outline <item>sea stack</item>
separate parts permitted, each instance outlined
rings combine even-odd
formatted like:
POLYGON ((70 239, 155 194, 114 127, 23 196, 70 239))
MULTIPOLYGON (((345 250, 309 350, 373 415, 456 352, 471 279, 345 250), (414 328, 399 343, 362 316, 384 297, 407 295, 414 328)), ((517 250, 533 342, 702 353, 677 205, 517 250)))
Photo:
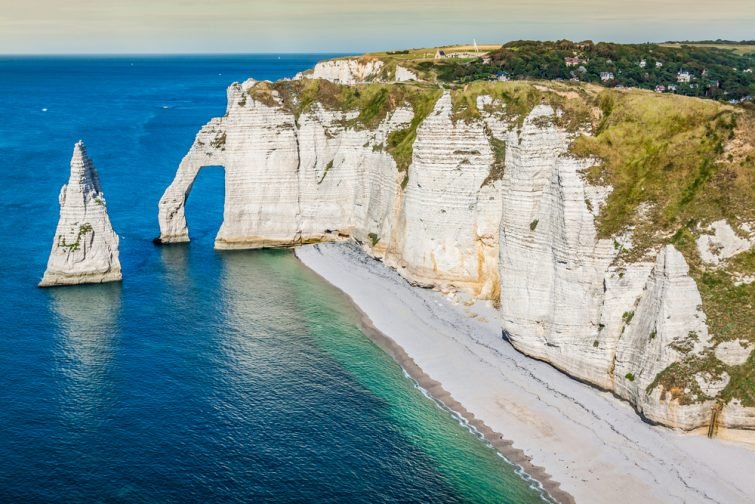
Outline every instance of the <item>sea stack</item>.
POLYGON ((60 216, 45 274, 39 286, 46 287, 120 281, 122 276, 119 258, 119 240, 111 225, 97 172, 91 160, 88 156, 83 142, 79 141, 74 147, 68 183, 62 187, 59 198, 60 206, 60 216))

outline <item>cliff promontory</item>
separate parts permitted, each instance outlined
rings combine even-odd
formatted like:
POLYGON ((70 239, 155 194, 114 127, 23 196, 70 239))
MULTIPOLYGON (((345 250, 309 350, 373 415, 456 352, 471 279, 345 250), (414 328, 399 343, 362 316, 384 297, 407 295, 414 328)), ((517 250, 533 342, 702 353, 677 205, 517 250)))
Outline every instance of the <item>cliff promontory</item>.
POLYGON ((752 192, 755 120, 751 112, 713 102, 634 90, 611 90, 571 83, 485 82, 443 89, 429 82, 344 84, 305 77, 276 83, 251 81, 229 87, 227 113, 203 126, 159 204, 160 237, 164 243, 189 241, 184 206, 198 171, 205 166, 224 166, 226 181, 224 219, 215 241, 217 248, 289 247, 304 243, 351 239, 415 284, 489 300, 499 308, 503 333, 517 349, 627 400, 648 420, 683 429, 755 429, 755 342, 753 236, 755 200, 752 192))

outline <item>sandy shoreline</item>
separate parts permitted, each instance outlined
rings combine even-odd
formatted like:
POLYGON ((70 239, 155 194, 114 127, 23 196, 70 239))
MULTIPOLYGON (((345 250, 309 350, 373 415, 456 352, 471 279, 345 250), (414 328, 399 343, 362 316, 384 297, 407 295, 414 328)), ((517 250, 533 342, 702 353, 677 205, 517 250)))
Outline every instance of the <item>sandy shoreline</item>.
POLYGON ((755 492, 755 453, 741 446, 697 436, 691 436, 643 423, 628 404, 564 375, 548 365, 523 356, 502 339, 495 311, 481 303, 470 306, 452 303, 439 293, 412 287, 396 273, 349 245, 326 244, 297 248, 297 256, 307 266, 349 296, 364 315, 364 326, 376 342, 393 356, 410 375, 435 398, 467 420, 510 460, 520 465, 559 502, 747 502, 755 492))
POLYGON ((461 417, 478 432, 500 453, 509 461, 519 466, 529 476, 550 496, 560 503, 573 503, 575 498, 560 489, 560 484, 554 481, 544 468, 533 465, 530 459, 523 451, 513 447, 513 442, 505 439, 468 411, 443 388, 442 384, 436 381, 426 374, 398 343, 378 330, 366 314, 348 295, 344 293, 352 302, 362 317, 361 323, 364 331, 378 346, 395 359, 406 373, 423 389, 433 398, 438 401, 447 408, 461 417))

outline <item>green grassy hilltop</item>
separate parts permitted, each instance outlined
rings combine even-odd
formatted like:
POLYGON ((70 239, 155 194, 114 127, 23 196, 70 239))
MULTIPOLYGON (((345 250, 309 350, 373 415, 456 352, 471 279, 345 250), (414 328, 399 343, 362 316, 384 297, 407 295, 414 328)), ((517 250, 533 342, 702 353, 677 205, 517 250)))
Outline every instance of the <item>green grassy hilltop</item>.
POLYGON ((426 80, 435 80, 448 84, 463 84, 479 80, 492 80, 501 76, 513 80, 570 80, 600 84, 607 87, 631 87, 720 100, 725 101, 738 101, 755 96, 755 80, 752 73, 755 66, 755 43, 704 43, 626 44, 561 41, 552 42, 530 41, 513 41, 500 46, 479 46, 478 58, 474 54, 474 48, 467 46, 457 46, 376 53, 365 55, 381 59, 389 65, 399 64, 414 70, 426 80), (462 54, 469 57, 435 57, 439 50, 447 56, 462 54))

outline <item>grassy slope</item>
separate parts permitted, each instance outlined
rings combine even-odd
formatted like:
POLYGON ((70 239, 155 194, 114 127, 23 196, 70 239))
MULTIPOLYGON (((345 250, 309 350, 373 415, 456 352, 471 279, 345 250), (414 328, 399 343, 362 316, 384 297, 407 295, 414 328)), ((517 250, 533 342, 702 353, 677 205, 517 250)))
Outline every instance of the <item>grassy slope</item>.
POLYGON ((755 54, 755 44, 725 44, 703 43, 689 43, 685 44, 675 43, 664 43, 659 46, 666 47, 679 48, 683 45, 686 45, 694 47, 709 48, 715 48, 733 52, 742 55, 755 54))
MULTIPOLYGON (((586 176, 592 183, 606 183, 615 187, 598 219, 599 234, 606 239, 631 228, 634 248, 622 252, 619 260, 629 262, 648 257, 663 244, 672 243, 684 254, 701 294, 710 332, 716 342, 739 339, 755 343, 755 283, 735 285, 736 273, 755 273, 753 252, 741 254, 717 269, 706 267, 700 259, 695 241, 707 224, 723 218, 742 233, 741 224, 755 222, 755 114, 740 108, 724 106, 714 102, 668 95, 661 96, 648 93, 605 91, 596 98, 604 115, 592 137, 581 136, 572 146, 573 154, 596 156, 604 162, 589 171, 586 176)), ((755 368, 751 359, 742 366, 725 366, 709 352, 701 356, 688 356, 662 373, 647 391, 659 384, 685 404, 705 397, 692 377, 697 371, 707 371, 717 377, 726 370, 732 380, 720 396, 725 402, 736 397, 748 406, 755 406, 755 368)))
MULTIPOLYGON (((710 331, 716 342, 737 339, 755 342, 755 283, 734 285, 736 273, 755 274, 755 252, 740 254, 716 270, 702 265, 694 241, 704 226, 723 217, 739 232, 743 223, 755 223, 755 112, 706 100, 634 90, 608 90, 597 86, 557 82, 516 82, 505 83, 477 82, 451 91, 455 120, 471 121, 480 118, 476 97, 489 94, 505 105, 497 111, 510 119, 515 128, 538 103, 550 103, 564 112, 556 122, 574 133, 587 126, 593 134, 578 136, 572 146, 573 155, 598 158, 600 162, 584 174, 592 184, 609 184, 614 188, 597 220, 598 234, 607 239, 631 230, 634 247, 621 253, 619 263, 651 258, 663 244, 673 243, 685 256, 699 288, 710 331)), ((358 116, 343 126, 373 129, 398 106, 409 105, 415 110, 416 118, 407 128, 390 133, 385 149, 393 156, 400 171, 408 172, 417 127, 432 109, 441 92, 436 86, 423 84, 369 84, 349 87, 324 81, 306 80, 259 84, 249 92, 256 99, 272 103, 271 91, 278 91, 285 104, 297 117, 311 108, 315 101, 330 110, 358 110, 358 116)), ((683 403, 704 399, 692 375, 703 369, 717 375, 725 371, 733 378, 720 397, 726 401, 738 397, 745 405, 755 406, 755 372, 752 359, 742 366, 725 366, 710 353, 700 356, 691 356, 663 371, 652 386, 661 384, 683 403)), ((496 165, 491 166, 491 179, 500 178, 505 145, 497 145, 496 165)))

